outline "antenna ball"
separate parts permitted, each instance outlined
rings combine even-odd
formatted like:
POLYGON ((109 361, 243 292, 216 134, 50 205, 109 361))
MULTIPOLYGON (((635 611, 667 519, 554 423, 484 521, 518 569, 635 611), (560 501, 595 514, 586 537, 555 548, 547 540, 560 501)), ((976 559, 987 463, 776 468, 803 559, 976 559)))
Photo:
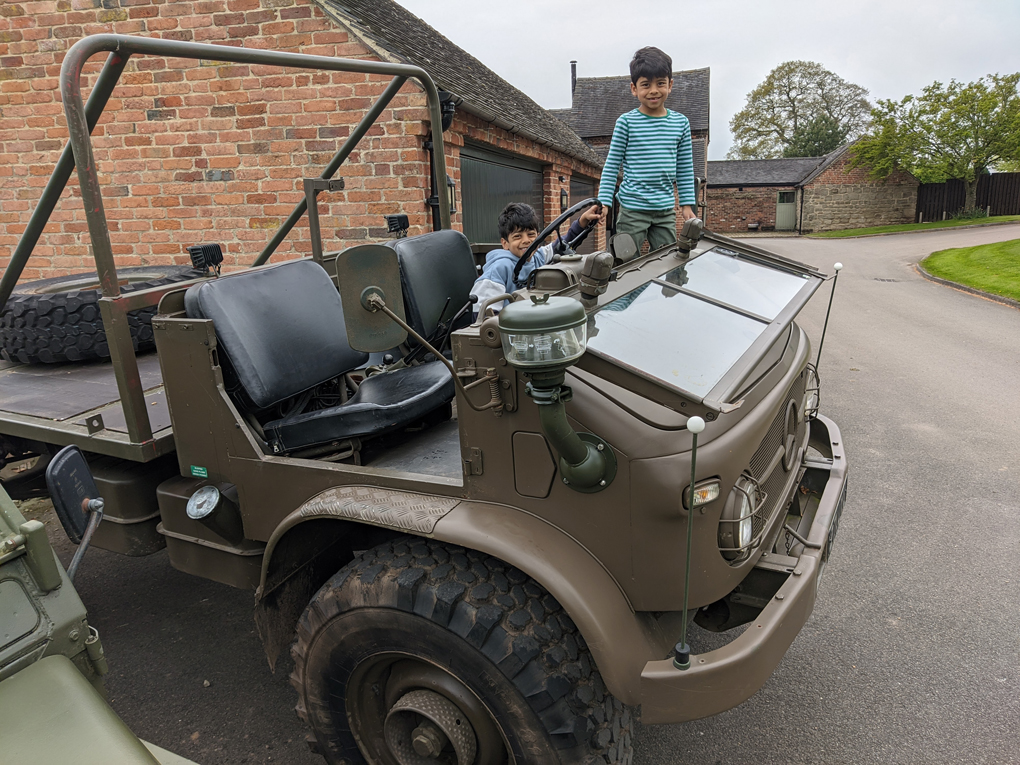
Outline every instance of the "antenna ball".
POLYGON ((836 262, 833 267, 836 272, 840 272, 843 268, 843 264, 839 262, 836 262))
POLYGON ((706 424, 704 419, 697 416, 692 416, 687 422, 687 428, 691 433, 700 434, 705 428, 706 424))

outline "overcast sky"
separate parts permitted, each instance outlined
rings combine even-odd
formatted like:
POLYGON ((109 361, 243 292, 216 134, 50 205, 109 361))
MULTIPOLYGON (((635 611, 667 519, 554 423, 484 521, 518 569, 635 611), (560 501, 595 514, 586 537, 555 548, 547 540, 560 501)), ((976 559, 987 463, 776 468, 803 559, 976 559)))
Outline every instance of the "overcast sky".
POLYGON ((828 0, 704 0, 699 3, 670 0, 432 0, 396 0, 546 108, 570 107, 570 59, 577 59, 579 77, 624 75, 634 50, 652 44, 672 55, 675 70, 711 67, 711 128, 710 159, 723 159, 731 143, 728 121, 745 103, 746 95, 779 63, 797 59, 818 62, 841 77, 869 89, 871 98, 901 98, 936 80, 971 81, 985 74, 1020 72, 1020 0, 856 0, 847 3, 828 0))

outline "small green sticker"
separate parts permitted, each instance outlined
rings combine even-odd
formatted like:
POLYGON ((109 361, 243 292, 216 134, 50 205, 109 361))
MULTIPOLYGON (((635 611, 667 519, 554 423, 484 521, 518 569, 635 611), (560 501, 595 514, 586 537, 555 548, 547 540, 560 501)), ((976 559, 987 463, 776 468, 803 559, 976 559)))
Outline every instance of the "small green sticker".
POLYGON ((191 465, 191 472, 193 476, 206 478, 208 476, 208 472, 207 468, 191 465))

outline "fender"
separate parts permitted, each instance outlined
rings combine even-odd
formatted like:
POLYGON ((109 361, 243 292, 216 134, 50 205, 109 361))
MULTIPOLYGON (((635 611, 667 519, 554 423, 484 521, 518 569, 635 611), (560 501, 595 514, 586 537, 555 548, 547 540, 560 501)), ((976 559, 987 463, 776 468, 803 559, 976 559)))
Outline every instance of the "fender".
POLYGON ((353 550, 369 547, 396 533, 424 536, 483 552, 516 567, 538 582, 559 601, 584 637, 609 691, 626 704, 637 705, 641 700, 641 674, 646 662, 663 658, 672 644, 649 614, 635 613, 621 587, 604 567, 579 542, 543 519, 510 506, 370 487, 336 487, 309 499, 284 519, 269 540, 264 557, 261 582, 256 595, 256 621, 272 665, 278 652, 291 638, 297 618, 316 589, 353 557, 353 550), (309 557, 307 546, 300 562, 281 551, 304 528, 319 541, 319 554, 309 557))

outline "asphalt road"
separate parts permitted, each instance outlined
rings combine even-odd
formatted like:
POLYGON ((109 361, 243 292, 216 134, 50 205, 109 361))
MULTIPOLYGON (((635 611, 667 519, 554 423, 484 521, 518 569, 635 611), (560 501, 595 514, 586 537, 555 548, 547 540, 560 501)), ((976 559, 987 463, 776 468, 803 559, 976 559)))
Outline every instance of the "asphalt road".
MULTIPOLYGON (((738 708, 712 718, 682 725, 642 727, 635 738, 637 764, 734 765, 741 763, 1020 763, 1020 320, 1020 311, 928 282, 914 272, 913 264, 935 249, 1020 238, 1020 225, 848 240, 772 239, 757 243, 828 271, 835 260, 843 263, 821 364, 822 410, 841 426, 851 471, 849 498, 813 615, 764 689, 738 708)), ((103 639, 111 665, 108 686, 112 705, 140 736, 201 763, 322 763, 307 750, 284 667, 270 674, 251 621, 252 595, 175 571, 164 553, 135 560, 97 550, 87 555, 77 586, 103 639)), ((826 285, 802 314, 801 323, 817 343, 828 297, 826 285)), ((72 550, 59 532, 52 535, 66 563, 72 550)))

